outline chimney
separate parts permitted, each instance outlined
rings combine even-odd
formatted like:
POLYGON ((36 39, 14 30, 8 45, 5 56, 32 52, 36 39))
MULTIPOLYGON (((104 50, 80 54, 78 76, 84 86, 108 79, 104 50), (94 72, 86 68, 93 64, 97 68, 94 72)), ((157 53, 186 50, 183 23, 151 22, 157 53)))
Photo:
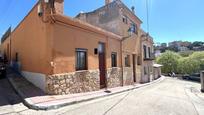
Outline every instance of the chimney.
POLYGON ((64 0, 54 0, 54 9, 56 14, 64 14, 64 0))
POLYGON ((131 7, 132 13, 136 14, 135 13, 135 7, 133 6, 131 7))
POLYGON ((112 0, 105 0, 105 5, 106 5, 112 2, 112 0))

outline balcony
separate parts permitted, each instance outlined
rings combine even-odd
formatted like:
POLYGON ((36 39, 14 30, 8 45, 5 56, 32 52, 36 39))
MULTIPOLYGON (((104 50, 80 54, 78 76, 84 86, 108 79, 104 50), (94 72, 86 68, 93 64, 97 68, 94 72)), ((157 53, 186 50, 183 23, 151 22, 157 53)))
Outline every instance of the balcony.
POLYGON ((155 60, 155 57, 154 53, 151 53, 149 57, 145 57, 144 55, 144 61, 150 61, 155 60))

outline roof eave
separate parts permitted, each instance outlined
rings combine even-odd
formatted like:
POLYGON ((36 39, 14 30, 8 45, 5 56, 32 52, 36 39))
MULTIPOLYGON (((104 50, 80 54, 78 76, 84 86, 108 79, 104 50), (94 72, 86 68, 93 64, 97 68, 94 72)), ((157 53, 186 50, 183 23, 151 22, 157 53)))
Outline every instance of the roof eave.
POLYGON ((74 19, 64 15, 54 14, 53 16, 56 22, 57 21, 62 22, 66 24, 81 28, 86 29, 90 31, 96 32, 97 33, 102 34, 106 36, 109 36, 116 39, 121 40, 122 40, 122 36, 120 36, 111 32, 107 31, 103 29, 92 25, 88 23, 75 18, 74 19))

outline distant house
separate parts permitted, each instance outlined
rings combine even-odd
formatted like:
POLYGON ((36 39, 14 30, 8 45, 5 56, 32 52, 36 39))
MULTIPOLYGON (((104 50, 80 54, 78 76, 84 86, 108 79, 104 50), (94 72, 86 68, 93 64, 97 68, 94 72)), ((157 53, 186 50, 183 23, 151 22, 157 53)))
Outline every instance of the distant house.
POLYGON ((173 48, 174 48, 178 51, 183 52, 183 51, 187 51, 190 49, 188 48, 191 44, 191 42, 183 41, 172 41, 174 42, 170 42, 168 47, 173 48))
POLYGON ((162 52, 161 54, 161 50, 157 49, 156 51, 155 49, 155 57, 157 57, 161 56, 162 52))
POLYGON ((188 48, 184 46, 180 46, 179 48, 178 46, 178 49, 180 52, 189 51, 189 48, 188 48))

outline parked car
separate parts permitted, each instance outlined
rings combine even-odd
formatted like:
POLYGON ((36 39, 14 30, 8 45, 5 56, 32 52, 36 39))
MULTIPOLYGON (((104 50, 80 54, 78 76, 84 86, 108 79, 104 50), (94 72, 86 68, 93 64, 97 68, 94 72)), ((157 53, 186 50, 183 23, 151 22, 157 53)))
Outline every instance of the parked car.
POLYGON ((0 76, 1 78, 6 76, 6 63, 5 65, 3 56, 0 55, 0 76))
POLYGON ((201 82, 200 81, 200 73, 196 73, 192 74, 189 74, 191 75, 186 74, 182 76, 183 79, 192 80, 201 82))

